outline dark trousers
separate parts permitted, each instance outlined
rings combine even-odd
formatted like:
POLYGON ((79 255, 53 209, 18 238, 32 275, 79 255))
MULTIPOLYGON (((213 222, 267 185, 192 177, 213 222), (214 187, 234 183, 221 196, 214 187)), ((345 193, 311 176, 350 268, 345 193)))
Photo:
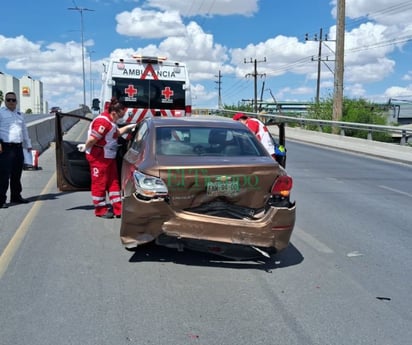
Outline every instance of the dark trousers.
POLYGON ((21 144, 12 144, 2 143, 2 151, 0 154, 0 204, 5 203, 7 198, 6 194, 10 183, 10 195, 11 199, 15 199, 20 197, 22 192, 21 177, 22 175, 24 158, 23 153, 23 149, 21 144))

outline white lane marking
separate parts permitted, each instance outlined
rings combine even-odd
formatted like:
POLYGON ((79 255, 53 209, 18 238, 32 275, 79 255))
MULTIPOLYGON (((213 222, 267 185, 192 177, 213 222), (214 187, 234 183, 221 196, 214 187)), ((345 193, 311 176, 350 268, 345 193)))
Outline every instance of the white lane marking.
POLYGON ((314 237, 308 233, 299 228, 295 226, 293 233, 295 235, 300 239, 313 248, 318 251, 323 253, 330 254, 335 252, 325 244, 318 240, 314 237))
MULTIPOLYGON (((40 200, 36 200, 26 216, 2 253, 0 253, 0 280, 1 280, 8 267, 14 256, 18 250, 30 227, 32 220, 35 218, 44 202, 45 201, 40 200)), ((51 191, 53 187, 56 182, 56 173, 54 173, 40 194, 40 196, 45 194, 51 191)))
POLYGON ((347 257, 356 257, 363 256, 363 254, 361 252, 357 251, 352 251, 354 252, 347 253, 347 257))
POLYGON ((343 183, 343 181, 337 178, 333 177, 327 177, 328 180, 339 183, 343 183))
POLYGON ((380 188, 388 190, 399 194, 407 196, 412 198, 412 194, 405 192, 382 185, 379 185, 380 188))

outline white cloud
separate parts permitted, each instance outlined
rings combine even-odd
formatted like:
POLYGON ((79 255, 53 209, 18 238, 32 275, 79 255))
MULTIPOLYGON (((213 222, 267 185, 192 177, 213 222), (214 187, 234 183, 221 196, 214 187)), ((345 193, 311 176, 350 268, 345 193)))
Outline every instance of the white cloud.
POLYGON ((408 71, 408 73, 403 76, 402 79, 403 80, 407 81, 411 81, 412 79, 412 71, 408 71))
POLYGON ((111 58, 130 56, 134 53, 153 56, 166 56, 172 60, 184 61, 188 66, 191 73, 191 78, 193 81, 202 80, 211 80, 220 68, 226 73, 233 73, 233 67, 223 64, 228 58, 227 49, 221 45, 214 43, 212 34, 206 34, 198 24, 194 22, 190 22, 185 29, 185 35, 166 38, 157 45, 151 44, 136 50, 128 49, 117 49, 111 54, 111 58))
POLYGON ((186 32, 184 24, 182 22, 179 12, 177 11, 160 12, 156 11, 146 11, 139 8, 135 8, 131 12, 125 11, 115 16, 117 23, 116 29, 119 34, 136 37, 140 37, 148 39, 159 38, 170 36, 183 36, 186 32))
POLYGON ((199 99, 204 100, 204 99, 209 100, 216 100, 217 98, 217 91, 211 92, 206 89, 203 84, 192 84, 191 89, 191 90, 195 95, 193 102, 196 103, 198 98, 199 99))
MULTIPOLYGON (((7 60, 6 67, 11 70, 21 71, 23 75, 17 76, 19 78, 24 75, 28 75, 35 79, 42 81, 44 94, 48 97, 44 100, 61 99, 59 106, 64 107, 73 107, 73 99, 77 100, 76 104, 81 103, 83 86, 83 79, 79 71, 82 71, 81 44, 71 41, 64 43, 52 43, 45 47, 40 44, 30 42, 26 37, 20 36, 13 38, 6 38, 0 35, 0 57, 7 60)), ((93 40, 84 42, 85 47, 93 44, 93 40)))
POLYGON ((387 26, 398 25, 402 26, 410 24, 410 11, 412 8, 412 4, 410 1, 400 0, 376 0, 372 1, 368 0, 346 0, 346 7, 345 14, 350 18, 356 18, 363 17, 365 18, 387 26))
POLYGON ((385 96, 388 98, 412 97, 412 86, 411 84, 405 87, 394 86, 389 88, 385 91, 385 96))
POLYGON ((27 56, 27 57, 31 54, 36 54, 40 49, 41 45, 29 41, 28 39, 21 35, 14 38, 10 37, 7 37, 0 35, 0 57, 5 58, 11 60, 22 57, 27 56))
POLYGON ((208 15, 239 15, 250 16, 256 13, 258 9, 258 4, 259 0, 200 0, 183 1, 181 0, 149 0, 146 5, 163 11, 178 10, 183 16, 208 15))
POLYGON ((236 76, 241 77, 253 72, 253 66, 256 59, 259 74, 264 74, 268 77, 274 77, 290 73, 302 74, 315 72, 317 64, 312 61, 312 57, 317 53, 317 45, 312 42, 300 42, 294 37, 288 37, 280 35, 255 45, 250 44, 244 48, 237 48, 230 51, 232 59, 231 63, 236 66, 236 76))
POLYGON ((363 98, 364 94, 365 96, 366 91, 362 85, 363 84, 358 83, 354 83, 347 86, 345 86, 345 93, 348 97, 357 98, 363 98))

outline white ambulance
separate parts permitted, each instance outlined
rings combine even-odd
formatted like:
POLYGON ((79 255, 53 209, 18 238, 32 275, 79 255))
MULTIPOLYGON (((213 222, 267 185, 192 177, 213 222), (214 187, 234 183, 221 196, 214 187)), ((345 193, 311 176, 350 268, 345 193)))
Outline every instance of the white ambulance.
POLYGON ((133 55, 130 59, 123 59, 111 60, 105 68, 102 77, 103 82, 100 102, 103 102, 103 108, 105 110, 113 96, 124 103, 129 108, 123 120, 128 123, 137 123, 147 116, 190 116, 192 112, 190 85, 187 68, 184 63, 173 61, 169 61, 165 58, 133 55))

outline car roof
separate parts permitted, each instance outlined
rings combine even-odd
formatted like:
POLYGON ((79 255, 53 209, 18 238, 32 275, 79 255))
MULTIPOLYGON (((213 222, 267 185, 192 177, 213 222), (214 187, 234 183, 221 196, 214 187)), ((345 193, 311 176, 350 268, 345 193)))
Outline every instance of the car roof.
POLYGON ((155 127, 170 126, 195 126, 216 127, 235 128, 240 128, 244 129, 244 126, 241 122, 232 120, 231 118, 211 115, 191 115, 193 116, 177 117, 153 117, 148 119, 148 121, 151 121, 155 127))

